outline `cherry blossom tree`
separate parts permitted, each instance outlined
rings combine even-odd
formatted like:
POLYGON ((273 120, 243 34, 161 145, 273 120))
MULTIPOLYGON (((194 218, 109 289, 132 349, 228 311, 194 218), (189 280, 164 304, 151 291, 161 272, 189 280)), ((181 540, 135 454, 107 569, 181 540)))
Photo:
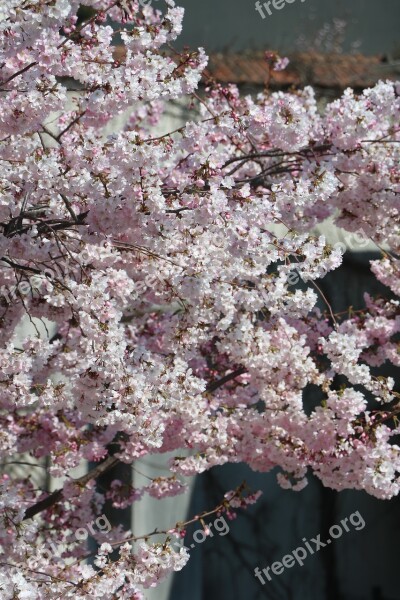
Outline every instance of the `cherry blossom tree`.
MULTIPOLYGON (((38 460, 47 457, 50 476, 65 478, 62 488, 51 494, 35 489, 31 481, 3 476, 0 482, 0 598, 42 599, 75 598, 143 598, 144 590, 185 565, 190 554, 172 542, 184 532, 184 523, 165 533, 165 543, 154 543, 150 534, 140 541, 121 527, 94 534, 100 546, 94 565, 87 563, 88 548, 72 534, 102 513, 105 500, 127 507, 146 493, 160 498, 186 491, 180 476, 198 474, 216 465, 243 462, 259 472, 279 467, 279 484, 301 491, 310 472, 335 491, 353 487, 386 500, 399 492, 400 455, 394 438, 399 432, 400 402, 392 379, 373 375, 386 360, 399 367, 400 295, 399 136, 400 85, 384 81, 358 95, 349 89, 320 114, 312 88, 290 93, 264 91, 256 97, 241 97, 237 88, 207 80, 205 90, 197 91, 207 60, 203 50, 178 52, 171 46, 181 31, 183 11, 168 0, 163 11, 129 0, 3 0, 0 9, 1 42, 0 70, 0 338, 0 450, 3 463, 24 452, 38 460), (328 217, 349 233, 361 231, 381 249, 382 258, 371 263, 372 272, 389 290, 384 298, 365 297, 365 309, 335 316, 317 281, 341 265, 343 248, 309 232, 328 217), (159 478, 136 490, 117 480, 102 494, 96 488, 96 478, 119 462, 130 464, 145 455, 172 452, 169 478, 159 478), (192 117, 182 128, 158 137, 153 132, 170 101, 187 102, 192 117), (311 384, 320 388, 323 401, 309 413, 303 405, 303 391, 311 384), (123 129, 107 136, 103 130, 115 116, 130 113, 123 129), (62 538, 62 555, 50 559, 36 550, 62 538), (74 480, 69 472, 87 460, 98 464, 84 476, 74 480), (32 323, 32 332, 19 342, 16 330, 24 317, 32 323), (89 8, 91 17, 78 21, 79 2, 89 8), (43 334, 40 323, 56 325, 56 334, 43 334), (294 287, 289 280, 295 270, 303 284, 294 287), (119 548, 119 559, 110 561, 110 550, 119 548), (115 57, 116 42, 125 50, 115 57)), ((228 492, 214 512, 221 514, 257 500, 240 489, 228 492)), ((266 69, 279 69, 287 62, 272 53, 266 54, 266 69)))

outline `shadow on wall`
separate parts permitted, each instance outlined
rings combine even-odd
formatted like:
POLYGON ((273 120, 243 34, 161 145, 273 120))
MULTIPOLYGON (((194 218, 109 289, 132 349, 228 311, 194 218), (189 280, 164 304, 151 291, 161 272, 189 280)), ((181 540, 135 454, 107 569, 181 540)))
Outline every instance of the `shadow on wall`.
POLYGON ((284 491, 278 487, 274 473, 264 474, 252 473, 246 465, 226 465, 199 477, 193 493, 193 504, 189 513, 216 505, 226 489, 232 489, 244 479, 252 489, 263 489, 263 496, 256 505, 245 511, 239 511, 237 519, 229 523, 229 534, 223 537, 214 536, 192 550, 192 560, 183 571, 176 574, 169 600, 234 600, 398 600, 397 561, 400 548, 399 498, 386 502, 375 499, 362 492, 347 491, 338 493, 323 487, 316 478, 311 478, 308 486, 301 492, 284 491), (329 531, 337 538, 326 544, 330 538, 329 531), (256 576, 256 567, 261 577, 256 576), (287 567, 282 567, 282 559, 287 567))

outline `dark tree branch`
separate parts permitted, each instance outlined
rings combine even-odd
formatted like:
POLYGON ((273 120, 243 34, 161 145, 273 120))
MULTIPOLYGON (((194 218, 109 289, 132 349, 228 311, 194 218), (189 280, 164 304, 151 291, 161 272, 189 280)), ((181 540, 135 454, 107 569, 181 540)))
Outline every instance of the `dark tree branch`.
POLYGON ((226 383, 247 372, 245 368, 243 367, 242 367, 226 375, 220 379, 211 382, 207 385, 206 390, 208 392, 212 392, 216 391, 219 387, 221 387, 226 383))
MULTIPOLYGON (((36 515, 52 506, 63 499, 63 489, 58 489, 47 497, 27 509, 23 518, 25 520, 32 518, 36 515)), ((112 455, 96 467, 83 476, 75 480, 74 480, 76 484, 83 487, 89 481, 98 477, 113 467, 121 461, 112 455)))

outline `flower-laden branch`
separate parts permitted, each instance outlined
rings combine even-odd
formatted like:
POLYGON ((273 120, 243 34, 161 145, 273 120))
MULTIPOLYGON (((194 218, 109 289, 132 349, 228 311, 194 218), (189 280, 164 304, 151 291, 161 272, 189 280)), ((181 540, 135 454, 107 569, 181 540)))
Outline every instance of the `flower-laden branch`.
MULTIPOLYGON (((24 454, 47 461, 49 476, 64 478, 63 488, 45 496, 28 480, 5 474, 0 481, 0 496, 4 510, 1 545, 6 549, 0 570, 0 584, 36 598, 136 597, 187 561, 187 555, 144 545, 134 556, 125 538, 136 536, 121 529, 95 538, 121 550, 119 561, 109 562, 105 545, 96 559, 102 576, 81 562, 86 547, 67 536, 99 514, 106 499, 116 506, 132 504, 141 493, 116 480, 100 493, 94 481, 119 461, 131 465, 141 456, 171 452, 170 477, 150 483, 145 489, 159 498, 184 492, 177 476, 201 473, 217 465, 242 462, 261 472, 279 468, 279 484, 301 491, 310 471, 333 489, 362 489, 379 498, 390 498, 399 493, 398 399, 393 380, 378 373, 384 362, 398 368, 400 246, 398 84, 384 81, 356 96, 350 89, 320 112, 312 88, 242 97, 235 86, 223 86, 204 75, 207 59, 203 51, 178 53, 172 46, 181 29, 182 10, 167 0, 164 13, 136 1, 87 0, 90 17, 78 25, 79 1, 27 3, 7 0, 1 10, 0 187, 0 460, 7 464, 24 454), (388 289, 384 298, 365 296, 364 305, 337 315, 320 281, 342 264, 343 248, 309 232, 329 218, 347 236, 362 236, 381 250, 381 257, 371 262, 372 275, 388 289), (39 540, 51 540, 61 531, 66 554, 51 562, 39 557, 37 567, 27 573, 25 566, 39 540), (184 125, 160 136, 154 133, 171 103, 188 107, 184 125), (321 390, 321 403, 310 411, 304 404, 304 391, 311 385, 321 390), (98 465, 75 481, 71 471, 88 460, 98 465), (120 130, 104 134, 115 116, 129 113, 120 130), (33 327, 16 342, 23 317, 33 327), (125 49, 118 58, 114 44, 117 33, 125 49), (197 88, 203 76, 206 90, 200 95, 197 88), (317 308, 319 298, 327 307, 327 313, 317 308), (303 285, 291 282, 295 270, 303 285), (346 384, 337 390, 338 378, 346 384)), ((266 69, 269 74, 287 62, 268 52, 266 69)))
MULTIPOLYGON (((82 488, 91 480, 94 480, 109 470, 115 467, 120 462, 115 456, 111 456, 86 474, 77 479, 73 480, 76 485, 82 488)), ((41 512, 50 508, 62 500, 67 500, 63 495, 63 490, 59 489, 26 510, 23 518, 24 520, 32 518, 41 512)))
MULTIPOLYGON (((91 480, 95 480, 100 476, 120 463, 120 460, 114 456, 110 456, 86 474, 77 479, 73 480, 75 484, 82 488, 91 480)), ((69 499, 64 497, 62 489, 59 489, 26 510, 23 518, 24 520, 32 518, 41 512, 50 508, 57 503, 69 499)), ((211 382, 206 386, 206 391, 211 393, 215 391, 220 387, 246 372, 246 369, 240 368, 226 375, 219 380, 211 382)))

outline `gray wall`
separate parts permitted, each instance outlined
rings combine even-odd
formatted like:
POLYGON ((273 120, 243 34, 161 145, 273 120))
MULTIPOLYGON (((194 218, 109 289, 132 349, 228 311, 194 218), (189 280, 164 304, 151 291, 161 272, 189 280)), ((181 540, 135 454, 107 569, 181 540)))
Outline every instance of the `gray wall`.
MULTIPOLYGON (((377 54, 384 53, 400 57, 400 38, 399 34, 400 16, 400 0, 303 0, 292 0, 293 3, 284 5, 281 10, 275 10, 271 7, 272 15, 263 19, 255 9, 255 0, 177 0, 177 4, 185 7, 186 11, 183 33, 179 40, 180 45, 186 44, 191 47, 204 46, 207 51, 240 51, 246 49, 259 49, 272 48, 284 51, 296 49, 299 38, 303 36, 310 42, 314 42, 318 32, 325 23, 332 23, 334 18, 348 21, 343 48, 347 52, 356 48, 366 54, 377 54), (354 46, 360 41, 360 46, 354 46)), ((326 43, 329 51, 329 39, 326 43)), ((158 0, 153 0, 155 6, 158 0)))

